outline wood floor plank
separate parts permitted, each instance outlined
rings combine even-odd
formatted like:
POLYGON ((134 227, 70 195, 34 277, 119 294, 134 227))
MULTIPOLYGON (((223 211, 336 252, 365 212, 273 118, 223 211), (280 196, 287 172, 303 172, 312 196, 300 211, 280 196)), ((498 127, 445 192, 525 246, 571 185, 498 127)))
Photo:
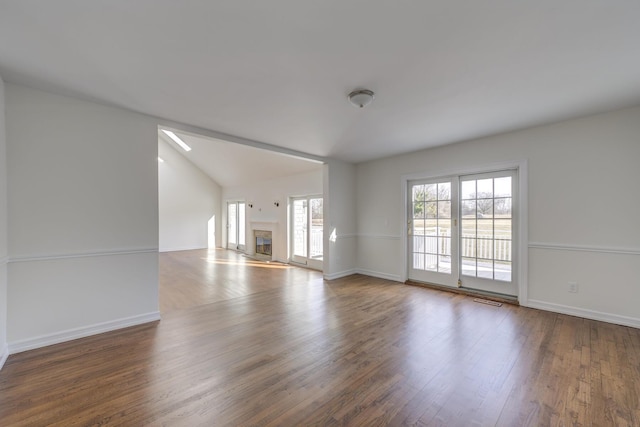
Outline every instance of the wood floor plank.
POLYGON ((161 253, 160 289, 161 321, 12 355, 0 373, 0 426, 87 426, 91 425, 160 426, 283 426, 298 425, 437 426, 640 425, 640 330, 509 305, 498 307, 476 303, 469 297, 357 275, 326 282, 319 272, 277 264, 259 263, 224 249, 161 253))

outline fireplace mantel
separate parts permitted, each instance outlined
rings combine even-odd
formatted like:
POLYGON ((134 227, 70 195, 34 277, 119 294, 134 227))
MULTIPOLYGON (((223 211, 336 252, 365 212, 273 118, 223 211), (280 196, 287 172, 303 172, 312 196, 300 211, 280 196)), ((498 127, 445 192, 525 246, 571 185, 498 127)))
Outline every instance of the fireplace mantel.
POLYGON ((252 230, 256 230, 273 231, 271 232, 277 231, 278 226, 278 222, 276 221, 251 221, 250 224, 250 229, 252 230))

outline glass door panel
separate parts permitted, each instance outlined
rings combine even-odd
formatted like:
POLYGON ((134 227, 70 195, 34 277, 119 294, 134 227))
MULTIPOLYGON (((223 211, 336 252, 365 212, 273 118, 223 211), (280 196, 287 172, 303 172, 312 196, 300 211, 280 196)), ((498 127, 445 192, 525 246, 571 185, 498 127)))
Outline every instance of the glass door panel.
POLYGON ((414 280, 451 285, 457 280, 457 260, 452 257, 452 245, 457 234, 452 213, 455 209, 452 200, 457 192, 451 180, 411 182, 409 186, 409 194, 411 218, 408 219, 409 247, 410 257, 409 278, 414 280))
MULTIPOLYGON (((307 252, 308 243, 307 238, 307 228, 308 224, 307 219, 308 218, 307 199, 301 200, 294 200, 292 205, 293 207, 292 217, 293 221, 293 250, 292 252, 294 257, 307 258, 307 252)), ((299 260, 303 262, 305 260, 299 260)))
POLYGON ((245 217, 246 213, 245 206, 246 206, 244 202, 238 202, 238 221, 237 219, 238 227, 238 249, 244 250, 246 245, 246 221, 245 217))
POLYGON ((305 197, 292 198, 290 203, 291 209, 290 213, 291 247, 291 261, 317 269, 322 269, 323 253, 323 197, 318 197, 309 196, 305 197))
POLYGON ((461 277, 462 286, 487 291, 511 295, 517 295, 517 289, 513 279, 513 214, 512 210, 515 184, 515 170, 502 172, 460 177, 460 213, 461 233, 460 237, 461 277))
POLYGON ((310 258, 318 260, 323 260, 323 198, 312 198, 310 201, 311 208, 310 215, 311 215, 310 222, 310 229, 309 250, 310 258))
POLYGON ((227 226, 228 248, 236 250, 237 248, 237 203, 228 203, 227 216, 227 226))
POLYGON ((246 244, 246 222, 245 217, 246 211, 245 202, 227 202, 227 248, 235 250, 245 250, 246 244))
POLYGON ((517 178, 516 170, 420 181, 411 181, 408 185, 408 273, 409 279, 449 286, 459 286, 508 295, 517 295, 517 288, 513 255, 515 238, 514 233, 516 217, 513 211, 516 199, 515 191, 517 178))

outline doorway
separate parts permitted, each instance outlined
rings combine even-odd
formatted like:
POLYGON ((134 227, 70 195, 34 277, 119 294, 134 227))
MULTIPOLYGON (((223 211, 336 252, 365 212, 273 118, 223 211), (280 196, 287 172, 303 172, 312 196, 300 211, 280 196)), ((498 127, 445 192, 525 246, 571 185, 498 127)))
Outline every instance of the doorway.
POLYGON ((319 196, 306 196, 304 197, 295 197, 290 199, 290 255, 291 262, 307 266, 316 269, 322 270, 323 252, 323 198, 319 196))
POLYGON ((517 260, 514 256, 517 226, 517 170, 506 170, 496 172, 408 181, 408 272, 408 279, 448 286, 455 286, 511 296, 518 296, 518 284, 516 278, 517 260))
POLYGON ((246 219, 245 221, 246 207, 245 202, 239 201, 233 201, 231 202, 227 202, 227 248, 239 251, 245 251, 246 245, 246 219))

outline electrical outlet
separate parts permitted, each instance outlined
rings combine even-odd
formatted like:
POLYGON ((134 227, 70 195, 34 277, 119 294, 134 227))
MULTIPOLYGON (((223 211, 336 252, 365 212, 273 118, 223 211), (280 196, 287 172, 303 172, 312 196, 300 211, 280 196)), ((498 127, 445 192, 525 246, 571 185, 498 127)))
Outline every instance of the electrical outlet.
POLYGON ((568 282, 568 292, 573 293, 578 293, 578 283, 576 282, 568 282))

